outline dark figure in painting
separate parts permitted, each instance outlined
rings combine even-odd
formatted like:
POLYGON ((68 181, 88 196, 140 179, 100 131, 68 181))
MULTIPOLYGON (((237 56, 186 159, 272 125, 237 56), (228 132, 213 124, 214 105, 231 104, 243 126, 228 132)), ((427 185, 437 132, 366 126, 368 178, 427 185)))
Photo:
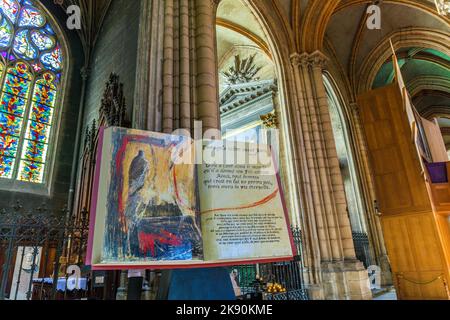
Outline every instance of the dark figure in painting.
POLYGON ((140 220, 138 213, 143 202, 141 191, 143 189, 149 170, 149 164, 144 155, 144 151, 140 150, 137 156, 132 161, 129 169, 128 192, 128 198, 125 215, 127 226, 127 245, 128 255, 136 257, 140 256, 139 249, 138 227, 140 220))

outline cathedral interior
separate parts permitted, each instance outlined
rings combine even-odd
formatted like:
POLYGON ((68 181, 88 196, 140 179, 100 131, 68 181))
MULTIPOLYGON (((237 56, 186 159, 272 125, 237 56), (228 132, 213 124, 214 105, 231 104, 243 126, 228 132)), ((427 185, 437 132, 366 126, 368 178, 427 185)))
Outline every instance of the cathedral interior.
POLYGON ((192 131, 199 120, 203 130, 220 129, 223 138, 252 136, 263 129, 276 129, 280 134, 279 155, 281 178, 298 256, 290 265, 235 266, 228 270, 238 275, 241 296, 255 294, 254 278, 268 274, 288 290, 285 299, 314 300, 423 300, 450 300, 450 164, 441 183, 434 183, 416 153, 414 137, 434 125, 427 161, 431 163, 449 163, 450 147, 450 1, 443 0, 109 0, 0 0, 0 231, 0 300, 39 300, 96 298, 108 300, 137 298, 151 301, 163 297, 164 271, 146 270, 137 282, 124 271, 91 272, 85 265, 86 249, 99 128, 113 126, 167 133, 180 129, 192 131), (64 283, 70 266, 78 266, 81 273, 79 289, 70 291, 64 283), (404 107, 412 105, 416 119, 410 132, 404 107), (433 151, 445 147, 444 153, 433 151))

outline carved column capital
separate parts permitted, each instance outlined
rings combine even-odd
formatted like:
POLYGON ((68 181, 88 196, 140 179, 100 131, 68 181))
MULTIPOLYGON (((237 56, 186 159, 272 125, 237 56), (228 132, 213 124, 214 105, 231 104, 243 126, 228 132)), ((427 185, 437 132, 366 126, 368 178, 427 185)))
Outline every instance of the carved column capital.
POLYGON ((80 71, 80 74, 83 80, 86 81, 90 75, 91 73, 91 69, 87 67, 82 67, 80 71))
POLYGON ((274 96, 278 95, 279 91, 278 80, 276 77, 273 82, 273 85, 271 87, 272 91, 272 95, 274 96))
POLYGON ((267 129, 277 129, 279 125, 278 118, 276 111, 274 111, 264 115, 260 116, 261 121, 263 122, 263 126, 267 129))
POLYGON ((308 66, 310 65, 310 61, 309 56, 307 53, 298 54, 300 53, 293 53, 290 57, 291 63, 294 67, 299 67, 308 66))
POLYGON ((323 53, 319 51, 316 51, 309 55, 309 59, 312 66, 314 67, 318 67, 322 69, 324 69, 327 67, 328 61, 329 60, 323 53))
POLYGON ((300 65, 300 54, 296 53, 294 53, 290 55, 290 59, 292 66, 297 67, 300 65))
POLYGON ((352 110, 357 112, 359 111, 359 107, 357 103, 358 102, 350 102, 350 104, 349 104, 352 110))

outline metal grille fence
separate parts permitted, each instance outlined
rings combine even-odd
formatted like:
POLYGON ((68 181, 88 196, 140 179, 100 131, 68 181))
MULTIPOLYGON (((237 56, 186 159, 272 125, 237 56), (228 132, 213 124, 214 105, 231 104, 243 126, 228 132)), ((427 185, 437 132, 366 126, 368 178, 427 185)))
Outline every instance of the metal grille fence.
MULTIPOLYGON (((67 210, 55 213, 42 206, 34 210, 26 212, 18 203, 13 209, 0 211, 0 300, 67 300, 88 298, 92 289, 91 272, 84 267, 89 225, 88 212, 83 212, 82 216, 77 218, 69 218, 67 210), (80 288, 68 290, 69 278, 67 271, 68 266, 77 266, 82 270, 81 279, 84 280, 80 288)), ((303 279, 302 238, 301 229, 292 226, 292 232, 297 251, 294 261, 288 262, 238 266, 231 268, 230 272, 237 269, 237 280, 243 296, 260 294, 264 291, 260 282, 256 281, 258 275, 264 283, 275 282, 280 284, 288 291, 284 293, 264 295, 267 300, 307 300, 308 298, 303 279)))
MULTIPOLYGON (((74 219, 68 219, 67 209, 57 213, 51 212, 43 206, 26 213, 18 203, 14 208, 8 211, 4 209, 0 211, 0 300, 55 300, 58 294, 58 299, 68 299, 67 287, 69 275, 65 274, 68 265, 77 265, 82 268, 88 235, 88 223, 87 212, 79 222, 74 219)), ((70 294, 79 297, 85 293, 74 290, 70 294)))
POLYGON ((267 300, 308 300, 307 292, 304 283, 303 277, 302 240, 302 234, 300 228, 296 227, 291 227, 292 232, 297 253, 293 261, 288 262, 237 266, 230 268, 230 272, 237 272, 237 282, 241 291, 243 299, 254 299, 255 297, 264 295, 267 300), (262 284, 273 283, 277 283, 282 285, 288 291, 284 293, 270 294, 264 293, 264 289, 262 284), (261 281, 256 280, 258 275, 261 281))
POLYGON ((362 232, 353 232, 353 238, 357 259, 361 261, 364 265, 366 269, 370 266, 374 264, 371 255, 370 250, 369 239, 367 234, 362 232))

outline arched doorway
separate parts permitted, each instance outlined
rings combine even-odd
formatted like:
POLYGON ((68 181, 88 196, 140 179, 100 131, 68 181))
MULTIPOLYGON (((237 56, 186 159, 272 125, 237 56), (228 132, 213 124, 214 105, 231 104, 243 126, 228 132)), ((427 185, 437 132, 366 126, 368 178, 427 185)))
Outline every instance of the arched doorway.
POLYGON ((295 191, 292 181, 292 171, 290 161, 285 154, 289 154, 290 143, 287 131, 286 114, 283 103, 283 95, 284 89, 280 83, 281 71, 277 53, 273 46, 274 42, 261 22, 261 18, 255 11, 252 4, 246 1, 223 0, 219 4, 216 17, 218 70, 219 78, 219 96, 221 128, 224 138, 239 136, 243 139, 256 134, 262 129, 274 129, 278 130, 280 169, 289 209, 292 224, 298 227, 301 223, 300 212, 295 196, 295 191))
POLYGON ((280 86, 280 68, 276 61, 277 54, 271 45, 272 42, 265 27, 260 23, 260 18, 248 1, 222 0, 218 6, 216 23, 217 35, 217 51, 219 82, 219 97, 221 130, 223 139, 269 144, 273 147, 278 164, 286 200, 295 243, 298 251, 298 259, 292 263, 234 267, 229 270, 238 274, 238 282, 244 294, 253 292, 252 284, 256 278, 261 279, 265 282, 278 282, 288 290, 285 299, 307 299, 303 278, 303 268, 301 219, 295 184, 291 180, 291 169, 289 161, 289 141, 285 129, 285 111, 281 103, 283 90, 280 86))

